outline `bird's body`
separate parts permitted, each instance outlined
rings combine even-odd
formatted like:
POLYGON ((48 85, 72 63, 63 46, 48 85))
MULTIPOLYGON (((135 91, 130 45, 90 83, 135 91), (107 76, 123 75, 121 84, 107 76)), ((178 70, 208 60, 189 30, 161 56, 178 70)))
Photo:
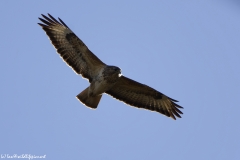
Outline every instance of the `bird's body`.
POLYGON ((95 95, 102 94, 112 88, 119 79, 120 77, 121 72, 119 68, 114 66, 108 66, 106 65, 99 73, 92 81, 89 88, 89 95, 95 95))
POLYGON ((44 19, 39 18, 44 24, 39 23, 48 36, 62 58, 77 74, 81 74, 85 78, 89 80, 90 86, 77 95, 77 97, 82 103, 91 108, 97 108, 100 101, 103 93, 109 94, 115 98, 124 102, 132 106, 158 112, 163 114, 176 120, 175 116, 182 118, 179 114, 183 113, 177 108, 183 108, 174 102, 178 102, 177 101, 168 97, 160 92, 148 86, 135 81, 121 75, 121 71, 119 67, 107 65, 101 61, 98 57, 93 54, 83 42, 82 40, 77 37, 63 21, 59 17, 59 21, 54 18, 49 14, 48 15, 49 17, 42 15, 44 19))

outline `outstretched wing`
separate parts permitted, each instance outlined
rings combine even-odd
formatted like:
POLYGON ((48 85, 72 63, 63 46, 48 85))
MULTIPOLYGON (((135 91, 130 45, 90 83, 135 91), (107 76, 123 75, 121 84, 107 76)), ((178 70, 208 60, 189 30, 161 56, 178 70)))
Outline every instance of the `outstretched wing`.
POLYGON ((182 114, 182 112, 177 108, 184 108, 175 103, 175 102, 179 102, 175 100, 170 98, 165 95, 146 85, 142 84, 123 76, 121 76, 120 80, 115 84, 113 88, 106 92, 108 94, 119 100, 120 100, 132 106, 158 112, 163 114, 176 120, 175 116, 176 116, 180 118, 182 117, 178 114, 182 114))
POLYGON ((49 14, 48 13, 48 17, 42 14, 43 19, 39 18, 43 23, 44 24, 38 23, 43 29, 49 37, 52 43, 55 47, 62 58, 76 73, 80 74, 85 78, 89 79, 90 83, 91 82, 93 77, 98 74, 99 70, 106 65, 89 50, 82 40, 79 39, 62 20, 59 17, 59 21, 57 20, 49 14))

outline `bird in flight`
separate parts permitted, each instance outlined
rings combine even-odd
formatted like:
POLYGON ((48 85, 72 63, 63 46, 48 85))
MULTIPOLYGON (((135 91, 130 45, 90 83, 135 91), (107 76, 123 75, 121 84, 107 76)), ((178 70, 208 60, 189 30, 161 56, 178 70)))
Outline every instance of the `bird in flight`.
POLYGON ((113 66, 108 65, 101 61, 96 55, 91 52, 81 39, 79 39, 71 29, 59 18, 57 20, 49 14, 46 16, 42 14, 42 18, 38 19, 43 23, 38 23, 46 33, 54 46, 61 57, 76 73, 89 80, 90 86, 77 95, 76 98, 85 105, 93 109, 96 109, 101 99, 103 92, 119 100, 124 102, 129 105, 139 108, 145 109, 153 111, 158 112, 168 117, 170 117, 176 120, 175 116, 181 118, 180 114, 184 114, 178 108, 184 108, 179 105, 175 102, 179 102, 146 85, 135 81, 126 77, 121 74, 121 70, 119 67, 113 66))

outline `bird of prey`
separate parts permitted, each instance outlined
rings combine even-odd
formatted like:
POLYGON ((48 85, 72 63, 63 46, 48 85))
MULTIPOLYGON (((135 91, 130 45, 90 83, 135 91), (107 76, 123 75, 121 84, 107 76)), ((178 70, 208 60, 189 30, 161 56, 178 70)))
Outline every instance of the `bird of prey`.
POLYGON ((96 109, 99 103, 103 93, 105 93, 119 100, 124 102, 129 105, 140 108, 158 112, 168 117, 170 117, 176 120, 175 116, 181 118, 180 114, 183 114, 178 108, 184 108, 179 105, 175 102, 179 102, 146 85, 135 81, 126 77, 121 74, 121 70, 119 67, 113 66, 108 65, 103 62, 95 55, 91 52, 88 48, 60 18, 57 20, 49 14, 46 16, 42 14, 42 18, 39 18, 42 23, 38 23, 46 33, 54 46, 61 57, 76 73, 89 80, 90 86, 88 87, 75 97, 79 100, 85 105, 93 109, 96 109))

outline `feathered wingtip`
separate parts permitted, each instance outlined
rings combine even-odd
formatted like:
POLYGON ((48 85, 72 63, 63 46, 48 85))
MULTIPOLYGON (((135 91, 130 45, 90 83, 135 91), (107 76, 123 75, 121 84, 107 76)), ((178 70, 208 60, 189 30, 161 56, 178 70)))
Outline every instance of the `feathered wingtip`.
POLYGON ((52 15, 48 13, 48 16, 50 17, 48 17, 43 14, 41 14, 43 18, 38 17, 40 18, 38 19, 44 23, 45 24, 39 23, 38 23, 41 27, 45 27, 53 25, 62 25, 66 27, 67 28, 69 28, 59 17, 57 21, 52 15))

